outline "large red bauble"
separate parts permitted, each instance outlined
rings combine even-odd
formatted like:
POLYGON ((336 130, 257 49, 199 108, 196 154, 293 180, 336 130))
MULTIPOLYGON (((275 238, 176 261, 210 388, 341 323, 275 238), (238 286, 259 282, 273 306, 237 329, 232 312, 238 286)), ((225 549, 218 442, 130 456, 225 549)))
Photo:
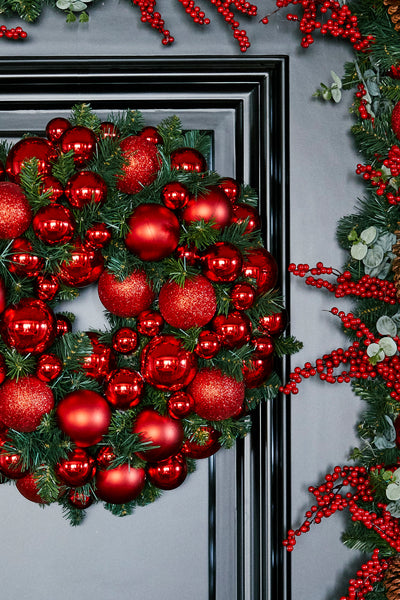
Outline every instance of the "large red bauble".
POLYGON ((4 382, 0 388, 0 419, 6 426, 22 432, 27 432, 34 431, 40 423, 44 414, 50 412, 54 405, 54 398, 51 389, 43 382, 34 376, 26 376, 17 381, 8 379, 4 382))
POLYGON ((138 337, 136 331, 128 327, 124 327, 117 330, 112 339, 112 346, 115 351, 124 354, 129 354, 135 351, 138 345, 138 337))
POLYGON ((55 117, 48 122, 46 126, 46 135, 51 142, 57 143, 62 135, 66 130, 71 128, 72 126, 71 122, 67 119, 62 117, 55 117))
POLYGON ((218 368, 209 368, 207 367, 200 370, 194 379, 188 387, 187 391, 193 397, 195 405, 194 410, 199 416, 212 421, 217 421, 227 419, 236 415, 243 405, 245 390, 245 386, 243 382, 238 382, 234 378, 223 373, 218 368))
POLYGON ((187 466, 185 458, 181 455, 176 455, 154 464, 149 465, 147 471, 150 482, 157 487, 164 490, 170 490, 175 489, 183 483, 187 475, 187 466))
POLYGON ((44 260, 40 257, 34 254, 32 249, 32 245, 26 238, 17 238, 12 242, 11 247, 12 253, 10 257, 10 263, 8 267, 9 271, 20 277, 37 277, 44 264, 44 260))
POLYGON ((136 193, 153 182, 156 178, 161 166, 159 155, 156 145, 143 137, 132 135, 121 141, 120 146, 126 164, 122 166, 123 175, 119 176, 117 186, 119 190, 125 193, 132 194, 136 193))
POLYGON ((136 316, 141 312, 149 308, 154 300, 155 296, 146 274, 143 270, 137 270, 120 282, 110 271, 104 271, 99 279, 98 288, 98 292, 100 300, 107 310, 116 315, 122 317, 132 317, 136 316))
POLYGON ((170 158, 171 169, 189 172, 194 172, 201 173, 207 171, 207 164, 203 155, 196 149, 188 147, 183 147, 175 150, 171 153, 170 158))
POLYGON ((173 327, 180 328, 185 330, 194 327, 202 327, 208 323, 214 315, 217 307, 215 291, 210 281, 201 275, 197 275, 192 279, 186 279, 182 287, 175 282, 168 282, 162 286, 159 296, 159 309, 166 322, 173 327))
POLYGON ((182 213, 182 218, 184 222, 191 223, 202 220, 206 222, 214 221, 212 228, 221 229, 229 225, 232 219, 232 206, 229 200, 223 191, 218 186, 210 186, 207 191, 196 198, 192 196, 182 213))
POLYGON ((29 473, 23 477, 16 482, 16 487, 21 494, 27 499, 35 503, 48 504, 40 495, 37 486, 37 479, 34 473, 29 473))
POLYGON ((54 340, 56 335, 56 322, 55 317, 52 311, 45 302, 35 298, 24 298, 15 305, 8 306, 3 313, 0 328, 1 335, 5 343, 9 346, 16 349, 20 354, 40 354, 50 346, 54 340))
POLYGON ((56 476, 61 482, 66 484, 71 487, 79 487, 84 485, 90 481, 94 476, 96 472, 96 460, 87 453, 83 448, 77 448, 68 454, 67 458, 60 460, 55 467, 55 472, 56 476))
POLYGON ((53 380, 59 376, 63 369, 63 362, 59 357, 54 354, 41 354, 38 358, 36 369, 36 376, 42 381, 47 383, 53 380))
POLYGON ((194 351, 197 355, 204 359, 208 359, 212 358, 217 355, 221 347, 221 342, 219 336, 215 332, 207 330, 202 330, 199 334, 197 344, 194 351))
POLYGON ((202 254, 201 263, 203 274, 212 281, 217 282, 234 282, 241 272, 243 263, 240 251, 232 244, 228 242, 218 242, 210 247, 202 254))
POLYGON ((99 394, 93 391, 84 389, 69 393, 61 400, 56 410, 57 419, 60 429, 74 441, 77 446, 82 447, 87 447, 99 443, 108 429, 111 418, 111 410, 105 398, 99 394))
POLYGON ((254 285, 256 288, 258 294, 261 295, 274 288, 277 282, 278 276, 278 266, 276 260, 270 252, 264 248, 260 247, 261 248, 253 248, 249 250, 245 259, 243 267, 243 275, 254 280, 254 285))
POLYGON ((259 215, 257 210, 253 206, 245 204, 240 203, 233 207, 233 211, 232 222, 235 223, 240 224, 244 222, 248 219, 247 224, 245 229, 245 233, 250 233, 261 228, 261 224, 259 215))
POLYGON ((90 248, 77 239, 74 243, 74 247, 71 252, 70 259, 62 263, 60 269, 59 277, 62 282, 69 286, 76 287, 83 287, 91 284, 98 280, 104 268, 104 260, 100 251, 90 248))
POLYGON ((164 186, 161 192, 161 198, 163 202, 166 207, 172 210, 178 210, 184 208, 188 202, 190 198, 190 193, 187 187, 183 184, 177 181, 168 183, 164 186))
POLYGON ((57 203, 51 203, 40 208, 33 219, 32 226, 37 237, 44 243, 49 245, 60 244, 64 244, 71 240, 74 234, 74 220, 70 210, 62 205, 57 203))
POLYGON ((398 139, 400 139, 400 100, 394 107, 392 112, 391 119, 391 124, 393 131, 398 139))
POLYGON ((59 289, 59 283, 57 278, 55 275, 47 274, 45 275, 40 275, 36 278, 35 285, 35 292, 38 298, 46 302, 52 300, 56 295, 59 289))
POLYGON ((143 391, 144 381, 140 373, 127 368, 121 368, 111 372, 107 379, 107 383, 105 387, 105 394, 106 398, 111 405, 122 410, 134 407, 139 404, 143 391))
POLYGON ((11 479, 18 479, 24 476, 27 472, 26 468, 23 468, 23 464, 20 453, 14 452, 9 449, 4 447, 7 443, 7 437, 3 435, 0 438, 0 474, 1 474, 11 479))
POLYGON ((38 137, 28 137, 17 142, 11 149, 7 157, 6 164, 6 171, 10 179, 16 183, 20 183, 20 177, 21 169, 26 162, 34 158, 38 160, 38 173, 44 175, 50 174, 51 170, 51 161, 55 160, 57 155, 51 143, 46 139, 38 137))
POLYGON ((172 335, 160 335, 152 339, 144 348, 141 357, 141 372, 145 381, 150 384, 159 389, 175 391, 179 390, 188 385, 195 375, 197 370, 197 360, 195 355, 184 348, 183 343, 172 335))
POLYGON ((265 333, 272 336, 277 336, 281 334, 285 329, 287 324, 287 315, 286 311, 279 311, 281 312, 274 313, 270 315, 265 315, 259 318, 259 328, 261 333, 265 333))
POLYGON ((96 223, 86 231, 85 238, 86 244, 95 249, 99 249, 104 247, 111 241, 112 235, 110 231, 104 223, 96 223))
POLYGON ((104 470, 98 470, 96 477, 96 496, 100 499, 106 502, 116 504, 123 504, 132 501, 140 495, 144 488, 146 477, 144 468, 134 468, 127 464, 123 464, 115 468, 104 470))
POLYGON ((112 349, 109 345, 101 343, 98 338, 98 334, 92 332, 88 332, 87 335, 89 337, 92 347, 92 352, 84 357, 82 367, 87 375, 100 382, 104 380, 115 367, 115 357, 112 349))
POLYGON ((192 397, 188 393, 184 391, 178 391, 171 395, 169 399, 167 404, 168 408, 168 414, 173 418, 178 419, 182 419, 193 411, 194 402, 192 397))
POLYGON ((17 238, 25 232, 31 223, 32 217, 32 212, 28 201, 21 187, 14 183, 5 181, 0 183, 0 239, 10 239, 17 238))
POLYGON ((153 337, 159 335, 164 325, 164 320, 159 312, 152 310, 146 310, 139 313, 136 324, 138 332, 142 335, 153 337))
POLYGON ((186 439, 181 451, 186 457, 194 459, 201 459, 210 457, 218 451, 221 446, 219 442, 221 434, 210 426, 202 426, 197 430, 198 436, 194 439, 186 439))
POLYGON ((217 184, 220 189, 222 189, 233 205, 235 205, 240 195, 240 184, 234 179, 229 177, 225 177, 217 184))
POLYGON ((86 205, 91 203, 98 204, 102 204, 106 200, 107 194, 107 186, 102 176, 95 172, 91 171, 80 171, 72 176, 67 183, 65 190, 65 194, 69 202, 74 208, 81 209, 86 205))
POLYGON ((141 441, 145 443, 151 443, 147 449, 136 453, 140 458, 146 461, 153 462, 163 460, 178 453, 182 445, 184 437, 183 427, 180 421, 160 414, 154 410, 149 408, 144 410, 139 414, 134 422, 132 432, 140 437, 141 441))
POLYGON ((66 153, 72 150, 75 164, 79 167, 83 166, 93 158, 95 152, 97 141, 96 136, 92 130, 84 126, 74 126, 64 132, 60 138, 60 148, 63 153, 66 153))
POLYGON ((239 283, 234 285, 231 291, 230 295, 232 303, 236 310, 247 310, 253 306, 256 296, 256 291, 254 287, 247 283, 239 283))
POLYGON ((40 190, 42 194, 43 193, 50 191, 50 196, 49 198, 50 202, 57 202, 61 197, 64 193, 64 189, 60 181, 52 175, 45 175, 42 179, 42 185, 40 190))
POLYGON ((234 348, 239 348, 249 341, 251 336, 251 322, 245 313, 238 311, 232 311, 226 315, 222 314, 216 316, 213 320, 212 327, 219 337, 223 346, 231 349, 234 348))
POLYGON ((139 256, 142 261, 158 261, 170 255, 177 247, 180 234, 179 222, 175 214, 169 209, 162 205, 151 203, 146 203, 138 206, 132 213, 127 222, 129 231, 125 239, 125 243, 129 251, 139 256))
POLYGON ((248 361, 248 364, 244 364, 242 369, 243 375, 243 380, 247 388, 254 388, 258 387, 269 377, 273 370, 273 361, 272 357, 266 358, 267 359, 254 357, 248 361))

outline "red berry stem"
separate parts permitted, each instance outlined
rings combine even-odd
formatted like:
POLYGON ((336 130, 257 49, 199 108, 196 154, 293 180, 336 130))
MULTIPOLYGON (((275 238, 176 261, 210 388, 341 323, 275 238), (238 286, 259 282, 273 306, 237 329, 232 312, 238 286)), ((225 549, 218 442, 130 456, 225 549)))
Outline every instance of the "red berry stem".
POLYGON ((8 29, 5 25, 1 25, 0 28, 0 38, 4 38, 14 40, 23 39, 27 38, 27 33, 19 26, 15 28, 8 29))
POLYGON ((400 202, 400 191, 396 190, 392 188, 393 191, 387 191, 392 177, 394 178, 400 176, 400 147, 397 145, 392 145, 389 150, 387 158, 383 160, 377 156, 376 159, 379 162, 390 171, 390 176, 383 174, 382 170, 376 169, 370 164, 366 165, 358 164, 356 169, 356 173, 362 176, 364 180, 369 182, 372 187, 376 188, 375 193, 379 196, 385 196, 389 204, 396 205, 400 202))
POLYGON ((340 600, 366 600, 366 594, 374 590, 374 585, 383 579, 390 563, 386 558, 379 559, 379 549, 375 548, 369 560, 361 566, 361 567, 357 572, 355 578, 350 579, 347 595, 340 598, 340 600))
POLYGON ((163 45, 168 45, 172 43, 174 39, 170 34, 169 30, 164 28, 165 22, 161 17, 161 14, 158 12, 153 12, 156 4, 156 0, 133 0, 133 4, 139 7, 141 14, 141 21, 144 23, 150 23, 151 27, 155 29, 161 33, 163 37, 162 42, 163 45))

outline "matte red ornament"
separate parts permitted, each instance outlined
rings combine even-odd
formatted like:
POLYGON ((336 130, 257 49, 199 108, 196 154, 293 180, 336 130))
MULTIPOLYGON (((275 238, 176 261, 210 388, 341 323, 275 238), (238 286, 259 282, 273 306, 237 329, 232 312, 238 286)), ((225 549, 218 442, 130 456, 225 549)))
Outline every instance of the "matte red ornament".
POLYGON ((197 360, 195 355, 184 348, 183 343, 172 335, 160 335, 152 339, 145 347, 142 352, 141 359, 141 372, 145 381, 158 389, 176 391, 181 389, 189 384, 195 376, 197 369, 197 360))
POLYGON ((272 357, 264 359, 265 358, 252 358, 246 362, 243 366, 242 370, 243 376, 243 380, 247 388, 256 388, 266 381, 271 374, 273 370, 273 361, 272 357))
POLYGON ((6 164, 6 171, 10 179, 16 183, 20 183, 20 175, 23 164, 34 158, 38 160, 38 173, 44 175, 50 174, 52 166, 51 163, 57 158, 57 154, 52 144, 46 139, 38 137, 28 137, 17 142, 11 149, 7 157, 6 164))
POLYGON ((181 451, 183 455, 187 457, 187 458, 198 459, 208 458, 217 452, 221 447, 219 441, 221 434, 210 426, 201 426, 197 432, 198 436, 185 440, 184 444, 181 451))
POLYGON ((114 139, 119 137, 120 135, 120 130, 114 123, 106 121, 101 123, 100 124, 100 130, 99 137, 103 138, 103 139, 107 138, 111 138, 114 139))
POLYGON ((38 358, 36 369, 36 376, 42 381, 47 383, 57 378, 61 373, 63 369, 63 362, 59 357, 54 354, 41 354, 38 358))
POLYGON ((199 250, 194 246, 190 246, 185 244, 184 245, 178 246, 175 252, 176 257, 182 260, 184 264, 194 266, 198 264, 200 260, 199 250))
POLYGON ((227 315, 221 314, 216 316, 212 322, 212 327, 219 337, 222 346, 232 349, 241 347, 250 340, 252 328, 250 319, 248 318, 246 314, 240 311, 231 311, 227 315))
POLYGON ((16 487, 18 490, 24 497, 32 502, 42 504, 49 504, 40 495, 37 485, 37 476, 33 473, 29 473, 16 481, 16 487))
POLYGON ((61 244, 65 244, 72 239, 74 234, 75 224, 71 211, 66 207, 57 203, 51 203, 39 209, 33 219, 32 225, 36 236, 43 242, 48 245, 61 244))
POLYGON ((125 239, 125 243, 129 251, 137 255, 142 261, 158 261, 170 255, 177 247, 180 234, 180 229, 179 222, 175 214, 169 209, 162 205, 151 203, 147 203, 138 205, 127 221, 129 231, 125 239))
POLYGON ((35 376, 29 375, 16 380, 7 379, 0 388, 0 420, 7 426, 21 432, 30 432, 35 430, 42 420, 43 415, 51 411, 54 406, 54 398, 51 390, 46 383, 43 382, 35 376))
POLYGON ((81 171, 74 174, 69 180, 65 188, 65 195, 73 208, 80 209, 89 204, 102 204, 106 201, 108 191, 107 186, 102 176, 95 172, 91 171, 81 171))
POLYGON ((45 302, 35 298, 24 298, 16 304, 8 306, 3 313, 0 325, 0 330, 3 340, 9 347, 14 348, 21 354, 26 354, 31 353, 36 355, 41 353, 49 347, 54 341, 56 334, 56 322, 55 317, 52 311, 45 302))
POLYGON ((138 331, 141 335, 152 337, 159 335, 164 325, 164 320, 162 316, 158 311, 150 310, 145 310, 138 314, 136 326, 138 331))
POLYGON ((233 286, 231 293, 231 301, 233 305, 236 310, 247 310, 253 306, 256 296, 256 291, 254 287, 247 283, 238 283, 233 286))
POLYGON ((44 264, 44 260, 40 257, 33 253, 32 245, 26 238, 16 238, 11 245, 11 251, 10 262, 8 266, 8 270, 19 277, 37 277, 44 264))
POLYGON ((146 139, 139 136, 132 135, 121 141, 120 146, 123 156, 127 163, 122 167, 123 175, 119 176, 117 186, 120 191, 130 194, 135 194, 153 182, 156 178, 161 167, 161 163, 156 145, 146 139))
POLYGON ((234 179, 230 177, 225 177, 217 184, 220 189, 222 189, 233 205, 236 204, 240 196, 240 190, 241 192, 240 184, 234 179))
POLYGON ((208 247, 201 257, 201 263, 203 274, 212 281, 217 282, 231 282, 235 281, 241 272, 243 263, 240 251, 232 244, 228 242, 218 242, 208 247))
POLYGON ((214 315, 217 307, 215 291, 211 282, 200 274, 191 279, 187 278, 183 286, 179 286, 176 282, 170 281, 163 285, 159 294, 159 309, 166 322, 173 327, 180 328, 185 330, 194 327, 202 327, 208 323, 214 315))
POLYGON ((53 299, 56 295, 59 289, 59 283, 58 279, 55 275, 47 274, 45 275, 38 275, 35 284, 35 292, 38 298, 43 301, 47 302, 53 299))
POLYGON ((74 441, 77 446, 82 447, 86 447, 94 445, 100 442, 107 431, 111 420, 111 410, 105 398, 96 392, 89 390, 82 389, 67 394, 60 402, 56 410, 57 421, 60 429, 74 441))
POLYGON ((83 287, 91 284, 98 280, 104 268, 104 260, 101 252, 84 245, 81 241, 75 240, 73 249, 69 260, 62 263, 60 269, 59 278, 66 285, 74 287, 83 287))
POLYGON ((15 451, 12 451, 8 445, 9 443, 5 434, 0 437, 0 474, 4 475, 10 479, 18 479, 22 477, 27 474, 27 469, 23 467, 23 463, 21 455, 15 451))
POLYGON ((50 191, 50 198, 49 198, 51 202, 57 202, 61 197, 64 193, 64 189, 60 181, 52 175, 45 175, 42 179, 42 183, 41 192, 44 193, 50 191))
POLYGON ((56 332, 57 337, 60 337, 68 333, 72 332, 72 324, 69 318, 64 315, 58 314, 55 315, 56 319, 56 332))
POLYGON ((224 228, 230 224, 232 219, 232 206, 228 198, 222 190, 216 186, 210 186, 205 193, 200 195, 196 198, 192 196, 182 213, 182 218, 184 222, 191 223, 202 220, 206 222, 213 221, 213 228, 218 229, 224 228))
POLYGON ((124 327, 119 329, 113 336, 112 341, 112 348, 117 352, 124 354, 129 354, 135 351, 138 345, 138 337, 136 331, 128 327, 124 327))
POLYGON ((73 489, 68 491, 68 499, 71 505, 79 509, 85 509, 89 507, 93 502, 93 497, 89 494, 85 494, 84 492, 73 489))
POLYGON ((139 404, 143 392, 144 380, 139 372, 126 368, 121 368, 111 372, 107 379, 107 383, 105 387, 105 397, 111 405, 119 409, 123 410, 134 407, 139 404))
POLYGON ((188 147, 183 147, 173 151, 170 156, 171 169, 189 172, 194 172, 201 173, 207 171, 207 164, 203 155, 196 149, 188 147))
POLYGON ((137 270, 120 282, 110 271, 104 271, 99 279, 98 288, 98 292, 100 300, 107 310, 116 315, 122 317, 132 317, 136 316, 141 312, 148 309, 156 297, 149 282, 146 273, 142 270, 137 270))
POLYGON ((227 419, 234 416, 241 408, 244 400, 245 388, 243 381, 239 382, 232 377, 225 374, 217 368, 207 368, 200 369, 194 379, 188 387, 187 391, 193 397, 195 405, 194 409, 197 414, 203 418, 213 421, 218 421, 227 419))
POLYGON ((221 348, 221 342, 219 336, 213 331, 206 330, 202 330, 199 334, 197 343, 193 351, 199 356, 204 359, 210 359, 216 356, 221 348))
POLYGON ((115 468, 106 470, 98 470, 96 477, 96 496, 100 499, 106 502, 116 504, 123 504, 131 501, 135 499, 140 495, 144 488, 146 477, 144 468, 134 468, 127 464, 123 464, 115 468))
POLYGON ((393 131, 398 139, 400 139, 400 101, 398 102, 397 102, 393 109, 391 116, 391 124, 393 131))
POLYGON ((62 135, 66 130, 71 128, 72 126, 71 122, 67 119, 62 117, 55 117, 48 122, 46 126, 46 135, 50 141, 57 144, 62 135))
POLYGON ((92 352, 88 355, 84 357, 82 366, 87 376, 97 380, 97 381, 102 382, 110 373, 115 367, 115 357, 112 348, 108 345, 100 342, 98 334, 92 332, 88 332, 87 335, 89 337, 92 347, 92 352))
POLYGON ((86 244, 95 249, 99 249, 103 248, 111 241, 112 235, 110 231, 104 223, 96 223, 86 231, 85 240, 86 244))
POLYGON ((168 183, 164 186, 161 192, 161 198, 163 202, 166 207, 172 210, 178 210, 184 208, 188 202, 191 196, 189 191, 187 187, 183 184, 177 181, 168 183))
POLYGON ((254 351, 253 355, 257 358, 265 359, 273 355, 275 347, 275 344, 273 338, 267 335, 262 336, 254 337, 251 341, 254 346, 254 351))
POLYGON ((281 312, 274 313, 270 315, 266 315, 259 318, 259 328, 261 333, 265 333, 272 336, 277 336, 281 334, 285 330, 287 323, 287 315, 286 311, 279 311, 281 312))
POLYGON ((96 149, 97 141, 96 136, 92 130, 83 126, 74 126, 64 132, 60 139, 60 148, 63 153, 66 153, 72 150, 74 161, 77 167, 84 167, 93 157, 96 149))
POLYGON ((264 248, 260 247, 261 248, 253 248, 249 250, 244 261, 243 270, 243 275, 254 280, 253 284, 257 291, 257 295, 261 295, 274 288, 277 282, 278 276, 278 266, 276 260, 270 252, 264 248))
POLYGON ((248 220, 245 230, 245 234, 255 231, 260 230, 261 226, 260 218, 257 209, 250 205, 240 203, 233 207, 232 223, 240 224, 248 220))
POLYGON ((143 138, 152 143, 157 145, 163 143, 163 139, 156 127, 150 126, 146 126, 138 133, 139 137, 143 138))
POLYGON ((181 455, 177 455, 168 458, 155 464, 150 464, 147 469, 148 477, 151 483, 157 487, 164 490, 170 490, 175 489, 183 483, 187 475, 187 466, 185 458, 181 455))
POLYGON ((177 419, 181 419, 193 412, 194 403, 193 399, 187 392, 183 391, 179 391, 172 394, 168 400, 167 405, 168 410, 168 414, 173 418, 177 419))
POLYGON ((21 236, 28 228, 32 219, 32 212, 28 201, 21 187, 15 183, 4 181, 0 183, 0 239, 12 239, 21 236))
POLYGON ((180 451, 184 437, 183 427, 180 421, 172 418, 166 415, 164 416, 152 409, 148 408, 139 413, 133 425, 132 433, 139 435, 141 442, 150 443, 149 449, 135 453, 145 461, 154 462, 163 460, 173 455, 175 455, 180 451))
POLYGON ((66 484, 71 487, 80 487, 92 480, 96 472, 96 460, 88 454, 88 452, 81 448, 77 448, 68 454, 67 458, 60 460, 55 467, 55 475, 61 482, 66 484))

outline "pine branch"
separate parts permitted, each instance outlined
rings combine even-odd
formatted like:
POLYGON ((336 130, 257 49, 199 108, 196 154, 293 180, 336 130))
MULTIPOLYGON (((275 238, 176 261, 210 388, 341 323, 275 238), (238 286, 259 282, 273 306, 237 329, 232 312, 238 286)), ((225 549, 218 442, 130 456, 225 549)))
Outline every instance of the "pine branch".
POLYGON ((112 122, 116 127, 119 131, 122 137, 126 137, 131 135, 135 135, 140 132, 143 128, 145 124, 143 116, 139 111, 129 109, 121 112, 113 112, 109 114, 106 120, 112 122))
POLYGON ((90 104, 85 103, 74 105, 71 110, 70 121, 73 126, 83 126, 93 130, 95 133, 99 133, 100 123, 100 119, 93 111, 90 104))
POLYGON ((74 152, 75 151, 71 150, 66 153, 61 153, 57 159, 54 163, 52 167, 52 172, 53 176, 59 180, 64 187, 75 171, 74 152))
POLYGON ((280 358, 286 355, 291 355, 296 353, 303 348, 303 343, 292 336, 287 337, 281 336, 274 339, 274 345, 275 345, 274 349, 276 356, 280 358))

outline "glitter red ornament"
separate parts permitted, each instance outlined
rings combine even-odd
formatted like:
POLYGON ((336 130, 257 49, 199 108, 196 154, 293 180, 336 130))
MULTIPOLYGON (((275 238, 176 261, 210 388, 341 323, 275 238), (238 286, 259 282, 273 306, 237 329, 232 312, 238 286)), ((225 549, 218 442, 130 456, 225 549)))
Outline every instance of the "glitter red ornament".
POLYGON ((194 327, 202 327, 208 323, 214 315, 217 307, 215 291, 211 282, 200 274, 191 279, 187 278, 183 286, 171 281, 163 285, 159 294, 159 308, 162 315, 166 322, 173 327, 187 329, 194 327))
POLYGON ((142 352, 141 359, 141 372, 145 381, 158 389, 176 391, 181 389, 189 384, 195 376, 197 369, 197 360, 195 355, 184 348, 183 343, 172 335, 159 335, 152 339, 145 347, 142 352))
POLYGON ((195 405, 194 410, 199 416, 212 421, 220 421, 235 416, 241 408, 244 400, 245 386, 243 382, 238 382, 234 378, 223 373, 217 368, 207 368, 200 369, 196 376, 186 390, 193 398, 195 405))
POLYGON ((51 170, 51 164, 57 157, 56 151, 50 142, 44 138, 36 137, 28 137, 17 142, 11 149, 7 157, 6 164, 6 171, 10 179, 16 183, 20 183, 20 178, 21 170, 24 164, 34 158, 37 159, 37 163, 38 173, 44 175, 50 174, 51 170))
POLYGON ((187 466, 185 458, 181 455, 170 457, 158 463, 149 465, 147 471, 150 482, 157 487, 164 490, 170 490, 175 489, 183 483, 187 475, 187 466))
POLYGON ((183 184, 177 181, 168 183, 164 186, 161 192, 161 198, 163 202, 166 207, 172 210, 178 210, 184 208, 188 202, 190 198, 190 193, 187 187, 183 184))
POLYGON ((52 311, 45 302, 35 298, 24 298, 16 304, 8 306, 3 313, 0 325, 0 332, 3 340, 9 347, 14 348, 21 354, 26 354, 31 353, 36 355, 41 353, 49 347, 55 339, 56 331, 56 322, 55 317, 52 311))
POLYGON ((120 146, 121 151, 126 163, 122 166, 123 175, 119 175, 117 186, 120 191, 130 194, 134 194, 138 192, 146 186, 150 185, 156 178, 161 166, 158 151, 156 145, 143 137, 132 135, 121 141, 120 146))
POLYGON ((216 282, 234 282, 241 272, 242 268, 242 256, 239 250, 232 244, 228 242, 218 242, 208 247, 201 257, 201 265, 203 273, 209 280, 216 282))
POLYGON ((31 223, 32 217, 32 212, 28 201, 21 187, 15 183, 4 181, 0 183, 0 239, 10 239, 17 238, 25 232, 31 223))
POLYGON ((68 394, 61 400, 57 407, 56 412, 57 419, 60 429, 74 441, 77 446, 82 447, 87 447, 99 443, 107 431, 111 420, 111 410, 107 402, 104 397, 94 391, 82 389, 68 394))
POLYGON ((59 357, 54 354, 41 354, 38 358, 36 369, 36 376, 42 381, 47 383, 57 378, 61 373, 63 369, 63 362, 59 357))
POLYGON ((195 436, 186 440, 185 441, 181 451, 184 456, 194 459, 201 459, 208 458, 217 452, 221 447, 219 441, 221 434, 210 426, 202 426, 197 431, 195 436))
POLYGON ((106 398, 111 405, 119 409, 124 410, 138 405, 142 396, 144 384, 144 380, 139 372, 126 368, 121 368, 111 372, 108 377, 104 393, 106 398))
POLYGON ((113 350, 122 354, 129 354, 135 351, 138 345, 138 337, 137 333, 133 329, 126 327, 117 330, 112 339, 112 346, 113 350))
POLYGON ((97 141, 96 136, 92 130, 84 126, 75 126, 66 130, 59 139, 60 145, 60 149, 64 154, 72 150, 73 152, 73 158, 77 167, 84 167, 93 157, 96 149, 97 141))
POLYGON ((55 467, 55 474, 58 479, 70 487, 80 487, 92 480, 96 472, 96 460, 88 454, 89 453, 82 448, 77 448, 68 454, 67 458, 60 460, 55 467))
POLYGON ((69 179, 65 188, 65 195, 73 208, 81 209, 90 203, 97 204, 102 204, 106 201, 108 191, 107 186, 102 176, 95 172, 91 171, 81 171, 76 173, 69 179))
POLYGON ((270 252, 263 247, 249 249, 244 262, 243 269, 243 275, 254 280, 254 285, 259 295, 261 295, 274 288, 277 282, 278 276, 278 266, 276 260, 270 252))
POLYGON ((246 314, 240 311, 231 311, 227 315, 221 314, 216 316, 212 322, 212 328, 217 334, 223 346, 230 349, 239 348, 250 340, 252 328, 250 319, 248 318, 246 314))
POLYGON ((137 270, 120 282, 110 271, 104 271, 99 279, 98 288, 98 292, 100 300, 107 310, 116 315, 122 317, 132 317, 149 308, 156 297, 149 282, 146 273, 142 270, 137 270))
POLYGON ((184 437, 183 427, 180 421, 172 418, 166 415, 165 416, 152 409, 148 408, 139 413, 133 425, 132 433, 137 434, 142 442, 149 443, 148 449, 135 453, 141 458, 146 461, 152 462, 163 460, 178 453, 182 445, 184 437))
POLYGON ((239 283, 234 285, 231 291, 230 295, 232 304, 236 310, 247 310, 253 306, 256 296, 256 291, 254 287, 247 283, 239 283))
POLYGON ((398 102, 397 102, 393 109, 391 116, 391 124, 393 131, 398 139, 400 139, 400 101, 398 102))
POLYGON ((132 501, 140 495, 144 488, 146 477, 144 468, 135 468, 127 464, 123 464, 117 467, 104 470, 98 470, 96 476, 96 486, 95 493, 98 498, 106 502, 116 504, 123 504, 132 501))
POLYGON ((175 169, 180 171, 201 173, 207 171, 207 164, 203 155, 196 149, 188 147, 184 147, 175 150, 171 153, 170 158, 171 169, 175 169))
POLYGON ((73 238, 75 227, 75 223, 71 211, 66 207, 57 203, 52 203, 40 208, 37 212, 33 219, 32 224, 35 234, 41 241, 48 245, 61 244, 65 244, 73 238))
POLYGON ((230 224, 232 219, 232 206, 229 200, 223 191, 218 186, 210 186, 205 193, 198 195, 197 198, 192 197, 182 212, 182 218, 184 222, 191 223, 202 220, 206 222, 213 222, 213 228, 220 229, 224 228, 230 224))
POLYGON ((8 270, 19 277, 37 277, 44 264, 44 260, 40 257, 33 253, 32 245, 26 238, 16 238, 11 245, 11 251, 12 253, 9 260, 8 270))
POLYGON ((48 122, 46 126, 46 135, 50 141, 57 144, 62 135, 66 130, 71 128, 72 126, 71 122, 67 118, 59 117, 55 117, 48 122))
POLYGON ((138 332, 142 335, 153 337, 160 334, 162 329, 164 325, 164 320, 161 314, 157 311, 151 310, 142 311, 138 316, 136 325, 138 332))
POLYGON ((167 402, 168 414, 173 418, 177 419, 181 419, 187 416, 193 411, 194 403, 193 399, 187 392, 183 391, 178 391, 171 395, 167 402))
POLYGON ((21 494, 27 499, 32 502, 42 504, 48 504, 44 498, 40 494, 37 484, 38 475, 35 473, 29 473, 16 481, 16 487, 21 494))
POLYGON ((151 203, 139 204, 127 221, 129 231, 125 239, 125 243, 130 252, 137 255, 142 261, 158 261, 170 255, 177 247, 180 234, 180 228, 178 219, 171 210, 162 205, 151 203))
POLYGON ((53 393, 46 383, 34 376, 29 375, 16 380, 7 379, 0 388, 0 419, 6 426, 22 432, 30 432, 35 430, 41 422, 43 416, 52 410, 54 403, 53 393))
POLYGON ((210 359, 217 355, 221 347, 221 342, 219 336, 215 332, 207 330, 202 330, 199 334, 196 346, 195 345, 194 351, 197 355, 204 359, 210 359))
POLYGON ((69 259, 61 264, 59 275, 59 279, 66 285, 74 287, 83 287, 91 284, 98 280, 104 268, 104 260, 100 251, 84 245, 79 239, 74 241, 74 247, 71 252, 69 259))

